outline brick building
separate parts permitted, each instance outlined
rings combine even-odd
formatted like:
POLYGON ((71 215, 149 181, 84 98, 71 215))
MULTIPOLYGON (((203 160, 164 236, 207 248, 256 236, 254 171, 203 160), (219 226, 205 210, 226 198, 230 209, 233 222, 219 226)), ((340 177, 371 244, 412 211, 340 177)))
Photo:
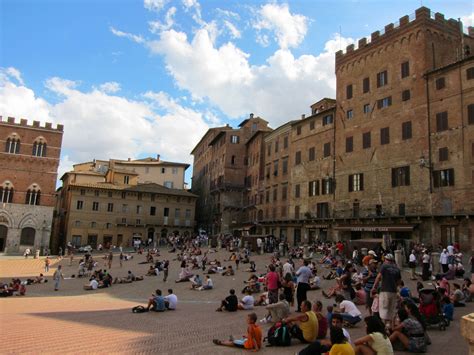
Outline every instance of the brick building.
POLYGON ((48 248, 50 243, 51 227, 55 202, 55 189, 60 156, 63 131, 63 125, 53 128, 51 123, 46 122, 43 127, 38 120, 29 125, 27 119, 22 119, 17 123, 12 116, 5 120, 0 117, 0 172, 0 253, 22 253, 26 248, 35 249, 48 248))
MULTIPOLYGON (((99 244, 106 246, 114 245, 133 246, 133 239, 140 239, 144 242, 150 240, 158 243, 160 237, 164 237, 171 233, 177 233, 184 235, 193 233, 196 196, 181 188, 170 188, 149 180, 154 175, 166 174, 166 169, 163 173, 162 166, 182 168, 186 164, 166 162, 162 165, 156 159, 147 158, 135 161, 95 161, 75 165, 74 170, 66 173, 61 178, 63 185, 58 191, 58 197, 53 237, 53 248, 63 247, 69 242, 76 246, 91 245, 94 249, 99 244)), ((177 186, 183 186, 184 181, 178 181, 177 186)))

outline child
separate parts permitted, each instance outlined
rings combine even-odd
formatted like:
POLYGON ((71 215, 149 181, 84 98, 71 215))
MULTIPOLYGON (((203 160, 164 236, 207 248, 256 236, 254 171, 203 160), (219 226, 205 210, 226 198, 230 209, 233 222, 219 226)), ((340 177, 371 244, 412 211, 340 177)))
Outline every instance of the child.
POLYGON ((262 331, 260 327, 256 324, 257 318, 256 313, 250 313, 247 317, 247 325, 248 323, 247 331, 247 335, 242 339, 223 341, 216 339, 212 340, 214 344, 219 345, 231 347, 236 347, 249 350, 260 351, 262 344, 262 331))
POLYGON ((449 297, 448 296, 444 296, 442 300, 442 308, 444 316, 447 320, 451 321, 455 320, 453 319, 454 313, 454 307, 449 297))
POLYGON ((372 311, 372 315, 378 317, 380 317, 379 312, 379 295, 377 292, 373 297, 373 301, 371 309, 372 311))

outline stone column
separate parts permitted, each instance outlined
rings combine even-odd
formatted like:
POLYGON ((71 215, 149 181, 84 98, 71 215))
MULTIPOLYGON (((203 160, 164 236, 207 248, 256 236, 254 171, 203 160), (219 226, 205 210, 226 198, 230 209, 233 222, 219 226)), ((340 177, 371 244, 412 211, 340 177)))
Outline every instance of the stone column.
POLYGON ((431 255, 432 273, 434 275, 440 273, 440 267, 439 263, 440 253, 438 252, 432 252, 431 255))
POLYGON ((461 325, 461 335, 465 338, 469 345, 469 353, 470 355, 474 355, 474 313, 472 313, 462 317, 460 325, 461 325))
POLYGON ((402 251, 400 250, 395 250, 395 261, 398 267, 401 268, 403 267, 403 260, 402 251))

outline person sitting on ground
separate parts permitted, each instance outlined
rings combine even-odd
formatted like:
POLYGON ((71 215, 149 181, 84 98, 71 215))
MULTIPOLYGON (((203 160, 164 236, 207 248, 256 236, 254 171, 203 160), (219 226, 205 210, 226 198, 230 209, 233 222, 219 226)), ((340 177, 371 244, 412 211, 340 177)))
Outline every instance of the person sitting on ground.
POLYGON ((322 293, 324 297, 329 298, 330 298, 337 294, 341 292, 342 288, 342 286, 339 278, 336 278, 336 285, 330 288, 329 288, 327 292, 323 290, 322 293))
POLYGON ((358 355, 393 355, 393 350, 391 342, 386 333, 385 326, 381 319, 377 317, 373 316, 369 316, 364 319, 366 325, 366 329, 367 335, 358 339, 353 342, 356 347, 355 352, 358 355))
POLYGON ((213 340, 213 344, 220 345, 231 347, 236 347, 256 351, 260 351, 262 344, 262 331, 260 327, 256 324, 257 316, 254 312, 247 315, 247 325, 248 323, 247 331, 247 335, 243 339, 223 341, 216 339, 213 340))
POLYGON ((458 262, 456 266, 455 264, 455 277, 458 278, 463 278, 465 273, 465 270, 463 264, 460 262, 458 262))
POLYGON ((330 337, 332 345, 330 350, 328 354, 331 355, 355 355, 354 349, 350 343, 349 343, 345 337, 342 329, 335 327, 331 327, 330 332, 330 337))
POLYGON ((318 333, 318 321, 316 315, 312 310, 312 305, 310 301, 306 300, 301 302, 301 313, 295 316, 282 319, 282 323, 287 323, 291 330, 290 329, 292 336, 304 343, 311 343, 315 341, 317 337, 318 333))
POLYGON ((463 301, 465 297, 463 291, 462 293, 461 286, 457 283, 453 283, 454 290, 451 296, 451 300, 453 304, 454 307, 464 307, 466 306, 464 302, 461 301, 463 301))
POLYGON ((294 299, 295 287, 292 274, 288 272, 285 276, 282 282, 283 294, 288 303, 293 307, 294 303, 294 299))
POLYGON ((347 300, 341 295, 337 295, 336 298, 336 303, 338 304, 339 308, 338 314, 339 312, 343 318, 343 320, 351 325, 355 325, 357 323, 361 321, 361 313, 355 304, 351 301, 347 300))
POLYGON ((267 288, 265 287, 264 289, 265 291, 255 298, 254 306, 265 306, 269 304, 269 300, 267 288))
POLYGON ((366 303, 367 296, 365 291, 361 284, 360 283, 356 283, 358 284, 355 284, 355 296, 354 300, 353 300, 356 305, 365 305, 366 303))
POLYGON ((172 289, 168 289, 168 295, 164 297, 166 310, 167 309, 170 310, 176 310, 178 299, 176 295, 174 294, 172 289))
POLYGON ((148 301, 147 310, 149 311, 152 306, 153 310, 157 312, 163 312, 166 310, 165 301, 164 297, 162 295, 162 291, 159 289, 157 289, 154 294, 150 297, 148 301))
MULTIPOLYGON (((473 287, 471 287, 472 283, 470 279, 468 278, 464 278, 463 284, 462 287, 462 291, 465 297, 465 302, 472 302, 474 298, 474 293, 470 291, 473 290, 473 287)), ((474 276, 474 272, 472 275, 474 276)))
POLYGON ((193 272, 192 274, 187 267, 186 268, 182 268, 181 272, 180 272, 177 280, 174 281, 177 283, 182 282, 186 282, 190 280, 193 276, 193 272))
POLYGON ((235 290, 234 289, 230 289, 229 294, 225 299, 221 301, 221 303, 220 307, 215 310, 220 312, 224 310, 231 312, 233 312, 237 311, 238 302, 238 298, 235 294, 235 290))
POLYGON ((228 265, 224 272, 221 274, 224 276, 234 276, 235 274, 234 270, 232 266, 233 265, 228 265))
POLYGON ((250 261, 249 269, 248 267, 245 271, 248 272, 252 272, 252 273, 256 272, 256 263, 254 261, 250 261))
POLYGON ((322 302, 320 301, 316 301, 313 305, 313 312, 315 313, 318 320, 318 332, 317 339, 322 339, 326 338, 328 327, 328 321, 326 317, 322 314, 323 306, 322 302))
POLYGON ((96 279, 95 276, 92 276, 88 285, 85 285, 83 286, 84 290, 97 290, 99 288, 99 284, 96 279))
POLYGON ((290 312, 290 305, 286 299, 284 294, 279 294, 279 301, 276 303, 270 304, 265 307, 268 313, 262 321, 265 323, 270 321, 277 322, 289 316, 290 312))
POLYGON ((400 343, 401 343, 404 350, 411 352, 426 352, 426 342, 424 325, 420 321, 421 317, 415 304, 409 303, 404 303, 405 307, 398 310, 398 318, 401 323, 394 327, 393 331, 389 338, 393 347, 400 343))
POLYGON ((201 287, 202 285, 202 280, 198 274, 197 275, 190 279, 191 283, 191 285, 190 289, 197 289, 201 287))
POLYGON ((319 276, 317 275, 317 271, 316 268, 313 272, 314 276, 313 279, 310 280, 310 289, 313 290, 319 290, 321 286, 321 280, 319 276))
POLYGON ((448 296, 444 296, 441 301, 442 311, 444 316, 447 320, 452 321, 454 320, 454 307, 452 303, 450 298, 448 296))
POLYGON ((238 307, 239 310, 252 310, 254 306, 255 300, 253 296, 252 297, 252 292, 249 290, 247 290, 246 294, 247 295, 242 298, 241 302, 239 302, 238 307))
POLYGON ((199 291, 205 290, 209 290, 213 289, 213 282, 209 275, 206 275, 205 277, 205 281, 203 285, 196 290, 200 290, 199 291))
POLYGON ((154 265, 150 265, 150 266, 147 272, 146 276, 157 276, 156 269, 154 265))
POLYGON ((242 291, 242 293, 246 293, 248 289, 249 291, 250 289, 251 293, 256 293, 260 292, 260 288, 261 286, 259 280, 258 282, 258 277, 254 274, 252 275, 251 275, 247 281, 243 281, 247 284, 242 291))

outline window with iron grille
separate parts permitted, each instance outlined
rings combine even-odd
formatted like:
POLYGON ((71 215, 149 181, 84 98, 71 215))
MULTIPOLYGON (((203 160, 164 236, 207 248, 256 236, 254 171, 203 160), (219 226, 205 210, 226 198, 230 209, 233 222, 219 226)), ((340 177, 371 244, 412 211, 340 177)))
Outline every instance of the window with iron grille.
POLYGON ((361 173, 357 173, 359 174, 355 174, 349 175, 348 180, 348 191, 351 192, 359 191, 363 191, 364 187, 363 178, 363 174, 361 173))
POLYGON ((410 167, 408 166, 404 166, 402 167, 392 168, 392 187, 407 186, 411 185, 410 184, 410 167))

